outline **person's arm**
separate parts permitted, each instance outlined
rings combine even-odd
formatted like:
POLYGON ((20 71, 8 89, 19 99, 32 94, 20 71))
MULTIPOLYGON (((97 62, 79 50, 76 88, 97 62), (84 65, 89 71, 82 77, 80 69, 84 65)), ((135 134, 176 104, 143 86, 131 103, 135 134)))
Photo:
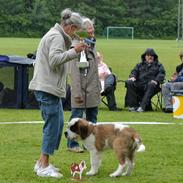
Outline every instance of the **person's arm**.
POLYGON ((159 63, 159 70, 157 75, 155 79, 156 82, 160 84, 161 82, 162 84, 165 78, 166 73, 164 68, 162 64, 159 63))
POLYGON ((130 76, 129 74, 129 79, 128 80, 136 81, 137 77, 138 79, 139 69, 139 64, 137 64, 132 70, 130 76))
POLYGON ((75 45, 75 46, 70 49, 66 51, 65 50, 65 44, 63 38, 60 36, 56 36, 50 41, 52 42, 47 44, 51 44, 49 50, 50 48, 49 55, 49 62, 51 67, 53 68, 57 66, 67 62, 77 57, 80 52, 85 49, 85 44, 83 43, 79 43, 75 45))

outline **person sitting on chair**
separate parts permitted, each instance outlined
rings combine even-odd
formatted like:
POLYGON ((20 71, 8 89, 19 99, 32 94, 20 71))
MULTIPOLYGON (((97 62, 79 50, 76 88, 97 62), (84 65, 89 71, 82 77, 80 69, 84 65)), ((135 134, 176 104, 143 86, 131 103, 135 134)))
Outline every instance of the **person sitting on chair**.
POLYGON ((147 48, 145 52, 141 55, 141 62, 137 64, 131 72, 129 79, 125 81, 125 86, 127 90, 125 98, 125 107, 128 107, 129 111, 134 112, 134 111, 138 112, 142 112, 150 110, 152 110, 151 103, 151 98, 157 93, 161 90, 160 87, 160 83, 162 83, 165 77, 165 71, 163 66, 158 60, 158 56, 152 48, 147 48))
POLYGON ((162 85, 162 94, 164 102, 165 108, 162 110, 166 113, 171 113, 173 112, 172 97, 172 91, 175 90, 183 90, 183 51, 181 51, 179 55, 180 56, 181 64, 176 67, 176 71, 172 76, 171 80, 167 82, 162 85))
POLYGON ((103 55, 101 53, 97 52, 97 60, 96 58, 98 65, 98 69, 99 77, 101 84, 101 94, 102 96, 106 96, 109 110, 112 111, 120 111, 123 109, 117 108, 117 106, 114 91, 115 91, 116 83, 116 79, 114 74, 112 74, 108 66, 103 61, 103 55))

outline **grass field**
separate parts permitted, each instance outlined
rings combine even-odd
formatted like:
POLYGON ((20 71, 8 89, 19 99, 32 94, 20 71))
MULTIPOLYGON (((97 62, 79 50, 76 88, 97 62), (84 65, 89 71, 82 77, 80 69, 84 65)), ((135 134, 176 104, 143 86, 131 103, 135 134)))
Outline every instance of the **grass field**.
MULTIPOLYGON (((99 109, 98 121, 146 121, 169 122, 171 125, 132 125, 141 135, 146 146, 146 152, 137 154, 135 169, 131 177, 109 178, 108 174, 112 172, 117 167, 117 162, 112 151, 107 150, 103 155, 104 160, 99 174, 94 177, 89 177, 83 176, 83 182, 89 183, 92 182, 102 182, 147 183, 183 183, 182 173, 183 169, 183 160, 182 151, 183 143, 181 139, 183 139, 183 128, 182 121, 172 117, 172 114, 165 114, 159 111, 140 113, 130 113, 125 109, 120 112, 110 112, 102 103, 99 109)), ((51 159, 52 163, 61 168, 64 178, 59 180, 43 178, 38 178, 33 172, 33 166, 40 153, 40 148, 42 129, 42 124, 0 125, 0 157, 1 161, 0 166, 0 183, 14 183, 65 182, 72 182, 70 174, 69 167, 72 162, 79 162, 84 159, 89 170, 89 154, 86 152, 82 154, 77 154, 71 153, 66 150, 66 141, 63 136, 60 149, 51 159)), ((107 40, 97 39, 97 47, 104 55, 106 63, 112 67, 113 71, 119 78, 125 80, 128 76, 130 71, 135 64, 140 60, 140 56, 147 47, 153 47, 156 51, 167 72, 167 80, 174 71, 176 65, 180 63, 178 55, 181 49, 181 45, 172 40, 113 40, 107 40)), ((9 38, 0 38, 0 54, 25 56, 28 53, 36 50, 39 39, 9 38)), ((39 110, 34 110, 0 109, 0 122, 13 121, 41 121, 39 110)), ((125 89, 123 83, 118 83, 116 95, 118 106, 124 108, 124 101, 125 89)), ((11 77, 10 72, 1 72, 0 68, 0 79, 8 83, 11 77)), ((71 112, 65 112, 65 121, 68 121, 71 112)))

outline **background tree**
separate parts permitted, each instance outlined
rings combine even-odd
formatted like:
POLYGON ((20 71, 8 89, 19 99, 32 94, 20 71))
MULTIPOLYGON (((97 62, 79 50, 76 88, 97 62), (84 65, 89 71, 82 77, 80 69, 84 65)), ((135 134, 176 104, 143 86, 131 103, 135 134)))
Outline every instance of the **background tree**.
POLYGON ((96 22, 96 34, 99 36, 104 36, 106 31, 106 26, 130 26, 134 27, 135 31, 135 38, 160 38, 165 39, 176 38, 177 28, 177 7, 178 1, 172 0, 166 0, 162 1, 156 0, 138 0, 134 1, 130 0, 98 0, 79 0, 75 1, 71 0, 15 0, 0 0, 1 7, 0 10, 0 36, 14 36, 35 37, 39 37, 43 35, 49 28, 55 24, 55 22, 60 22, 60 13, 63 9, 67 8, 71 8, 72 10, 80 12, 82 15, 87 16, 91 18, 95 18, 96 22))

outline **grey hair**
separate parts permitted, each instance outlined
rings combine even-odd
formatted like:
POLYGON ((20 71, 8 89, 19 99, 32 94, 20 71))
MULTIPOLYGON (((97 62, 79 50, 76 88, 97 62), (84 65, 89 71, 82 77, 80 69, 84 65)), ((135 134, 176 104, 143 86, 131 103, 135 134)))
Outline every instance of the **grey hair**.
POLYGON ((86 30, 88 26, 94 26, 94 20, 88 19, 90 18, 83 17, 83 22, 82 29, 85 30, 86 30))
POLYGON ((76 26, 76 27, 80 29, 82 26, 83 22, 82 18, 80 14, 76 12, 73 12, 73 11, 69 9, 66 9, 62 11, 61 14, 61 24, 64 25, 70 25, 72 24, 76 26))

